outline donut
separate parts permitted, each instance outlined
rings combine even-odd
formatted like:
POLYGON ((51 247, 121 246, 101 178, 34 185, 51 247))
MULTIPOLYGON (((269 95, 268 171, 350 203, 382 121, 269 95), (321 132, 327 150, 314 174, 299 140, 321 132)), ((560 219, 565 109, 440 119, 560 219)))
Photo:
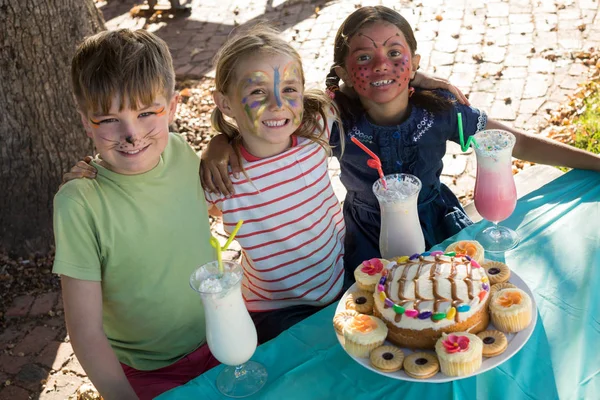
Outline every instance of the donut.
POLYGON ((435 375, 439 370, 439 362, 436 356, 432 354, 423 352, 417 352, 405 357, 403 365, 405 373, 409 376, 416 379, 426 379, 435 375))
POLYGON ((400 370, 402 367, 404 359, 404 353, 400 348, 389 345, 383 345, 371 351, 370 356, 370 363, 377 369, 384 372, 394 372, 400 370))

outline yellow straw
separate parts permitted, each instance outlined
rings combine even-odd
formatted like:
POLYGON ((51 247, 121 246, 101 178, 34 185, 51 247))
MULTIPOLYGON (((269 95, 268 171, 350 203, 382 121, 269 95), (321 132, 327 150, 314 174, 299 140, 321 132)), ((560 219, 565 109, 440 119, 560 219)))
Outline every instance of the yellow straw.
POLYGON ((222 249, 219 243, 218 239, 213 236, 211 236, 210 241, 211 246, 216 250, 218 266, 219 270, 219 274, 222 275, 224 271, 222 260, 222 249))
POLYGON ((239 220, 230 236, 226 242, 223 247, 221 247, 218 240, 213 236, 211 236, 210 241, 211 246, 215 248, 217 254, 217 258, 219 273, 221 276, 224 272, 222 260, 222 251, 227 250, 229 246, 234 239, 237 233, 243 224, 243 220, 239 220))
POLYGON ((226 250, 234 239, 237 233, 241 227, 244 221, 243 220, 239 220, 229 238, 226 242, 223 247, 223 250, 226 250))

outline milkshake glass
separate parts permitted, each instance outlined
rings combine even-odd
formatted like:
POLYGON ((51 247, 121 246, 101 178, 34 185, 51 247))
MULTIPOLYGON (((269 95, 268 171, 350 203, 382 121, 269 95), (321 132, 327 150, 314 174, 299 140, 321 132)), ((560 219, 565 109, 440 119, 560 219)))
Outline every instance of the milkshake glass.
POLYGON ((506 227, 498 226, 498 222, 502 221, 509 217, 515 209, 517 198, 516 188, 512 171, 512 150, 516 141, 514 135, 509 132, 501 130, 483 130, 474 135, 478 146, 475 150, 477 161, 477 174, 474 195, 475 206, 480 215, 487 220, 492 222, 493 226, 487 228, 477 234, 475 238, 488 252, 501 252, 509 250, 518 245, 519 238, 516 232, 506 227))
POLYGON ((418 178, 409 174, 393 174, 385 176, 387 190, 380 179, 375 182, 372 189, 379 203, 381 211, 381 224, 379 245, 382 258, 388 259, 401 256, 411 255, 425 251, 425 243, 418 215, 417 205, 418 197, 422 184, 418 178))
POLYGON ((220 274, 217 260, 197 267, 190 277, 190 286, 200 294, 204 307, 206 319, 206 334, 208 346, 215 358, 226 366, 217 377, 217 388, 226 396, 239 398, 248 396, 258 391, 265 383, 267 379, 267 372, 261 364, 249 360, 257 347, 257 334, 256 329, 244 303, 241 292, 241 281, 243 274, 241 266, 235 262, 223 261, 223 274, 220 274))

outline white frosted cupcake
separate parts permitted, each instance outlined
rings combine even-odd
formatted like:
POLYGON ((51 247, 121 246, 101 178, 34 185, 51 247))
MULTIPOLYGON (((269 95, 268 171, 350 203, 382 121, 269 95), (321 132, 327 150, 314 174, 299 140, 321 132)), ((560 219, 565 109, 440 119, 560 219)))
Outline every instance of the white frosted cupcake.
POLYGON ((382 276, 383 271, 385 267, 389 262, 388 260, 375 258, 362 262, 354 271, 354 276, 358 287, 362 290, 368 291, 372 293, 374 292, 375 288, 382 276))
POLYGON ((448 335, 444 333, 440 339, 436 342, 435 350, 439 360, 441 372, 448 376, 464 376, 472 374, 480 368, 482 363, 483 341, 475 335, 464 332, 456 332, 448 335))
POLYGON ((363 358, 369 357, 370 352, 374 349, 382 345, 387 337, 388 329, 384 322, 378 318, 368 315, 361 314, 348 321, 343 329, 344 341, 344 347, 349 354, 363 358))
POLYGON ((482 264, 484 260, 484 255, 485 251, 478 241, 472 240, 463 240, 453 243, 446 248, 445 253, 454 252, 457 254, 463 254, 468 256, 475 260, 478 264, 482 264))
POLYGON ((504 332, 518 332, 524 329, 530 324, 532 317, 532 303, 530 297, 523 291, 517 288, 506 288, 495 292, 490 303, 490 310, 492 322, 497 329, 504 332))

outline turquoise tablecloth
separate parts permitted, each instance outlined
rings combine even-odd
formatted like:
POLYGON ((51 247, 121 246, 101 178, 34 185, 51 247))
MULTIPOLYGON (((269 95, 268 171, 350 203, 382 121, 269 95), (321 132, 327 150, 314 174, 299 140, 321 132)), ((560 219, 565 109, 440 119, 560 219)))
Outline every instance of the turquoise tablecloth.
MULTIPOLYGON (((600 252, 600 174, 578 170, 570 172, 519 200, 515 213, 503 224, 519 231, 521 242, 517 248, 498 257, 485 256, 504 261, 525 280, 534 293, 539 311, 536 329, 528 342, 519 353, 499 367, 475 377, 442 384, 412 383, 387 378, 365 369, 351 359, 338 344, 332 325, 335 304, 325 309, 281 334, 278 338, 259 347, 252 359, 266 365, 269 375, 268 382, 262 390, 248 399, 422 399, 600 399, 600 252)), ((182 399, 223 399, 214 384, 221 365, 185 385, 158 396, 159 400, 182 399)), ((453 240, 471 238, 488 222, 484 221, 466 229, 436 248, 442 249, 453 240)))

